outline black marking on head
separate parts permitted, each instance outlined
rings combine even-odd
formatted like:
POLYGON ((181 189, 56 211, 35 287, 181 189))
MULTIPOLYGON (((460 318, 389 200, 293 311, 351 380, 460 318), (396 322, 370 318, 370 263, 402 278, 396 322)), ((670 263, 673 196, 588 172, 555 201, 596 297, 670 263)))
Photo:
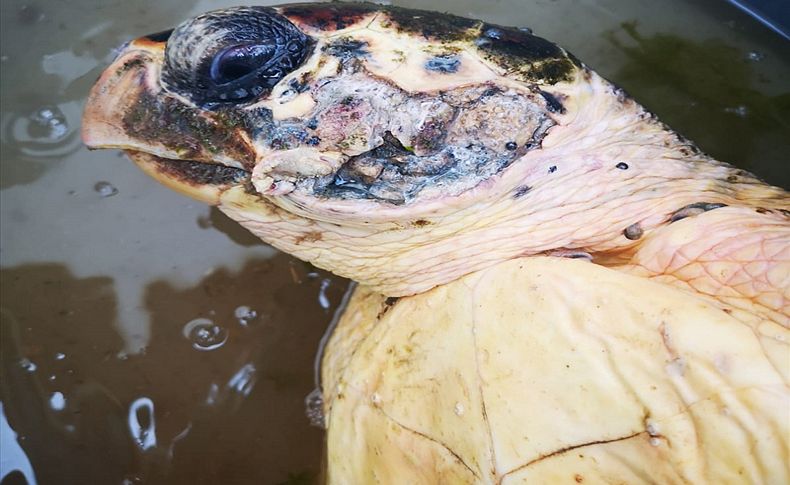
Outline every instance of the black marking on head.
POLYGON ((482 33, 475 43, 487 59, 497 64, 511 75, 515 75, 519 79, 526 82, 535 82, 543 84, 554 84, 561 81, 569 80, 575 67, 571 58, 558 46, 546 40, 515 28, 484 24, 481 29, 482 33))
POLYGON ((518 144, 517 143, 513 141, 510 141, 505 144, 505 149, 511 151, 513 151, 517 149, 518 148, 518 144))
POLYGON ((388 6, 381 8, 388 13, 390 21, 396 24, 397 30, 404 32, 420 34, 427 39, 442 41, 455 41, 471 38, 470 30, 480 25, 480 21, 470 19, 449 14, 432 11, 410 9, 398 7, 388 6))
POLYGON ((430 221, 423 219, 419 219, 412 222, 412 226, 420 228, 423 227, 430 225, 431 223, 430 221))
POLYGON ((240 184, 247 180, 250 173, 244 170, 232 167, 209 163, 204 163, 187 160, 175 160, 158 157, 152 158, 156 164, 159 171, 169 177, 177 179, 182 182, 192 185, 207 185, 224 186, 240 184))
POLYGON ((643 234, 643 230, 639 222, 627 226, 624 230, 623 234, 627 239, 632 240, 637 240, 641 238, 643 234))
POLYGON ((173 28, 144 36, 144 38, 150 41, 160 43, 167 42, 174 30, 173 28))
POLYGON ((548 170, 548 173, 551 174, 555 172, 556 172, 557 168, 556 166, 550 166, 548 170))
POLYGON ((531 187, 527 185, 524 185, 517 188, 514 193, 513 196, 514 199, 518 199, 524 196, 531 191, 532 187, 531 187))
POLYGON ((671 223, 681 220, 688 217, 697 215, 717 208, 726 207, 726 204, 720 203, 699 202, 687 205, 674 212, 670 217, 668 222, 671 223))
POLYGON ((550 112, 554 113, 565 114, 565 109, 561 102, 553 95, 540 89, 539 93, 544 99, 546 102, 546 107, 550 112))
POLYGON ((352 39, 348 37, 342 37, 323 47, 322 51, 325 53, 345 60, 346 59, 366 57, 370 54, 366 47, 369 47, 368 42, 352 39))
POLYGON ((454 73, 458 71, 461 63, 460 58, 456 55, 439 55, 427 60, 424 66, 426 70, 442 73, 454 73))
POLYGON ((281 14, 293 21, 313 28, 328 32, 344 29, 357 23, 370 13, 381 9, 380 6, 368 3, 333 2, 329 3, 307 4, 285 6, 280 10, 281 14))
POLYGON ((622 170, 626 170, 630 167, 629 166, 627 163, 623 162, 619 162, 618 164, 617 162, 616 168, 622 170))
POLYGON ((126 113, 122 120, 123 127, 126 134, 133 138, 150 143, 160 144, 186 158, 194 158, 220 152, 246 165, 254 164, 255 154, 239 131, 247 131, 247 120, 243 115, 232 109, 219 110, 207 116, 170 96, 156 96, 142 90, 137 100, 126 113))

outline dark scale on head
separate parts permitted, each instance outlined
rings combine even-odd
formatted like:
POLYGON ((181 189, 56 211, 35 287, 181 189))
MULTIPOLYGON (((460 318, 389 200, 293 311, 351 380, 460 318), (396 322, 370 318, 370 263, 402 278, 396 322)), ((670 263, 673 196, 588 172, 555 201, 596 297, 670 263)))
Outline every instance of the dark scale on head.
POLYGON ((367 50, 368 44, 367 42, 352 39, 347 37, 343 37, 334 41, 323 48, 322 51, 330 55, 343 59, 349 59, 369 56, 369 51, 367 50))
POLYGON ((474 20, 445 13, 388 6, 383 7, 390 19, 400 31, 419 34, 428 39, 442 41, 453 41, 462 40, 470 37, 472 29, 480 25, 480 21, 474 20))
POLYGON ((369 13, 379 10, 380 6, 367 3, 354 3, 332 2, 333 3, 295 5, 282 7, 281 14, 301 24, 325 31, 331 31, 344 29, 358 22, 369 13))
POLYGON ((617 162, 616 168, 622 170, 626 170, 630 167, 629 166, 627 163, 623 162, 619 162, 618 164, 617 162))
POLYGON ((265 95, 284 77, 302 64, 312 49, 313 41, 290 22, 272 9, 263 7, 240 7, 206 13, 182 24, 175 29, 167 44, 161 79, 166 88, 188 98, 204 108, 213 108, 222 104, 247 102, 265 95), (198 52, 198 46, 210 46, 198 52))
POLYGON ((549 111, 553 113, 558 113, 562 114, 565 113, 565 109, 561 102, 553 95, 547 92, 541 90, 539 92, 546 102, 546 106, 549 111))
POLYGON ((573 58, 569 56, 558 46, 546 40, 519 29, 484 24, 481 30, 482 34, 475 42, 486 58, 496 63, 511 74, 523 81, 551 84, 570 79, 571 73, 574 69, 574 63, 573 58))
POLYGON ((426 70, 442 73, 453 73, 457 72, 461 64, 460 58, 456 55, 440 55, 427 60, 424 66, 426 70))
POLYGON ((548 173, 551 174, 555 172, 556 172, 557 168, 556 166, 550 166, 548 170, 548 173))

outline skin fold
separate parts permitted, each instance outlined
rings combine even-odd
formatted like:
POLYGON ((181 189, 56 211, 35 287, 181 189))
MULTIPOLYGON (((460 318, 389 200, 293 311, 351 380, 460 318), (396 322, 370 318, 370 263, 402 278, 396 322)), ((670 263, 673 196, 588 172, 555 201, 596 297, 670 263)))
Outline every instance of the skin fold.
POLYGON ((708 156, 562 48, 522 30, 441 14, 376 5, 334 3, 226 10, 193 18, 169 33, 142 37, 127 44, 93 87, 84 111, 83 139, 90 148, 121 148, 145 173, 174 190, 213 205, 276 248, 359 283, 323 354, 322 380, 330 483, 787 483, 790 358, 790 200, 786 191, 708 156))

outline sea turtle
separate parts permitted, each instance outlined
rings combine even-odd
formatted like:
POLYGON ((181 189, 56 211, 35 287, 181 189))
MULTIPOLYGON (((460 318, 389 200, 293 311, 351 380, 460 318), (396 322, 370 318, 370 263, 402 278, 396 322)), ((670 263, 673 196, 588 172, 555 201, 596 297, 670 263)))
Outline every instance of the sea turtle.
POLYGON ((401 483, 790 482, 787 459, 790 430, 790 309, 790 201, 786 192, 732 166, 711 159, 569 53, 528 31, 440 13, 361 3, 334 3, 232 8, 201 14, 170 31, 138 38, 125 46, 91 91, 85 110, 83 139, 90 148, 121 148, 147 173, 172 188, 216 206, 274 247, 360 283, 326 346, 322 369, 330 483, 401 483))

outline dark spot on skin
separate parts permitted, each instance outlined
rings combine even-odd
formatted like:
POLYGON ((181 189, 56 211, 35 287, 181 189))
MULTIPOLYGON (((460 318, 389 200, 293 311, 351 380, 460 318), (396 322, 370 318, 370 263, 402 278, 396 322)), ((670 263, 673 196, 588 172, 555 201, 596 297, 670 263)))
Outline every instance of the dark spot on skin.
POLYGON ((558 46, 546 40, 515 28, 497 26, 485 24, 481 27, 483 34, 475 43, 487 59, 497 64, 510 74, 522 81, 552 84, 570 79, 575 68, 573 60, 558 46))
POLYGON ((391 22, 395 24, 397 31, 420 34, 427 39, 442 41, 454 41, 468 39, 472 37, 470 30, 480 25, 479 21, 439 12, 403 8, 391 6, 380 7, 387 13, 391 22))
POLYGON ((556 166, 550 166, 548 170, 548 173, 551 174, 556 172, 557 168, 556 166))
POLYGON ((144 38, 150 41, 159 43, 166 42, 170 37, 174 30, 175 29, 170 29, 151 34, 144 36, 144 38))
POLYGON ((305 72, 300 79, 291 79, 288 84, 289 88, 293 90, 298 93, 302 93, 307 91, 310 87, 309 85, 311 78, 310 74, 305 72))
POLYGON ((643 234, 643 230, 641 227, 640 223, 637 222, 629 226, 623 231, 623 235, 630 240, 637 240, 641 238, 643 234))
POLYGON ((522 197, 531 191, 531 187, 527 185, 525 185, 517 188, 514 193, 513 196, 514 199, 518 199, 522 197))
POLYGON ((383 301, 383 306, 379 312, 377 316, 377 320, 382 318, 398 301, 400 297, 388 297, 383 301))
POLYGON ((353 25, 370 13, 379 10, 379 6, 373 4, 332 2, 312 5, 306 4, 288 6, 281 9, 280 13, 294 22, 325 31, 341 30, 353 25))
POLYGON ((240 184, 247 180, 250 174, 246 171, 241 169, 210 163, 204 163, 186 160, 174 160, 155 156, 154 160, 160 172, 168 176, 189 184, 198 186, 203 185, 226 186, 240 184))
POLYGON ((619 162, 618 164, 617 162, 616 168, 622 170, 627 170, 629 167, 627 163, 623 162, 619 162))
POLYGON ((317 231, 310 231, 296 238, 295 243, 300 244, 304 242, 311 242, 309 243, 316 242, 322 240, 322 233, 317 231))
POLYGON ((346 60, 346 59, 366 57, 369 56, 368 43, 364 41, 356 40, 347 37, 343 37, 325 46, 322 51, 330 55, 346 60))
POLYGON ((763 214, 770 212, 770 211, 764 208, 760 207, 758 208, 757 208, 754 210, 758 213, 763 214))
POLYGON ((565 109, 561 102, 553 95, 547 92, 541 90, 539 93, 546 101, 546 106, 549 111, 553 113, 558 113, 562 114, 565 113, 565 109))
POLYGON ((516 142, 512 141, 506 143, 505 148, 510 151, 516 150, 518 146, 516 142))
POLYGON ((738 181, 738 177, 734 175, 731 175, 726 178, 727 182, 733 183, 738 181))
POLYGON ((422 219, 418 219, 420 220, 413 221, 412 224, 415 227, 424 227, 431 224, 429 221, 422 219))
POLYGON ((584 480, 583 476, 579 474, 577 474, 574 476, 574 480, 578 483, 582 483, 584 480))
POLYGON ((305 124, 306 128, 313 130, 317 129, 318 124, 318 120, 315 118, 310 118, 305 124))
POLYGON ((311 146, 317 146, 320 142, 320 138, 317 136, 311 136, 311 137, 307 139, 306 143, 311 146))
POLYGON ((732 314, 732 309, 731 309, 726 308, 722 309, 725 313, 730 314, 732 314))
POLYGON ((460 66, 460 58, 456 55, 440 55, 427 60, 424 66, 426 70, 441 73, 453 73, 457 72, 460 66))
POLYGON ((668 222, 671 223, 681 220, 688 217, 693 216, 715 209, 722 207, 726 207, 726 204, 718 203, 713 203, 702 202, 690 204, 679 209, 672 214, 668 222))

